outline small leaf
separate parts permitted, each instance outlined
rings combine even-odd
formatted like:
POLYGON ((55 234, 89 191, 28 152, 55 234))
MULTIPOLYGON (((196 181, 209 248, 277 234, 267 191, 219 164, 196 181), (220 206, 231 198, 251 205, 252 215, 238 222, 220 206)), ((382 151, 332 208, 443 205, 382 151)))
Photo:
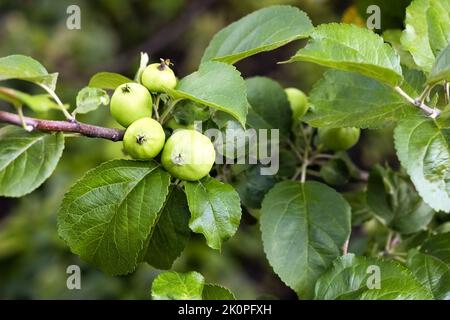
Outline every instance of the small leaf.
POLYGON ((58 75, 57 73, 49 74, 47 70, 39 62, 35 60, 30 57, 21 55, 11 55, 6 57, 0 58, 0 80, 17 79, 28 81, 41 85, 44 85, 50 88, 50 89, 55 90, 56 83, 58 75))
POLYGON ((197 182, 187 182, 185 185, 185 190, 191 215, 189 226, 193 232, 200 233, 204 235, 207 241, 208 246, 214 249, 220 249, 222 242, 228 239, 234 235, 238 228, 241 216, 241 209, 239 196, 235 190, 229 185, 210 177, 207 177, 197 182))
POLYGON ((415 276, 423 286, 433 293, 434 299, 443 300, 450 300, 450 268, 442 261, 430 255, 421 253, 416 250, 410 250, 408 257, 408 266, 415 276))
POLYGON ((88 86, 91 87, 103 89, 109 89, 113 90, 117 88, 119 86, 125 83, 129 83, 134 81, 120 74, 108 72, 100 72, 91 77, 88 86))
POLYGON ((433 65, 427 82, 431 84, 437 83, 444 80, 450 80, 450 43, 439 55, 436 59, 433 65))
POLYGON ((356 226, 360 225, 373 217, 373 213, 367 204, 366 197, 366 191, 362 190, 353 192, 349 192, 342 194, 351 207, 352 216, 351 220, 352 222, 352 226, 356 226))
POLYGON ((229 290, 228 289, 218 285, 208 284, 206 284, 203 289, 202 298, 202 300, 236 300, 234 294, 229 290))
POLYGON ((421 247, 421 252, 431 255, 441 260, 448 265, 450 265, 450 232, 445 232, 447 233, 443 233, 435 235, 426 241, 421 247))
POLYGON ((204 286, 204 279, 202 275, 196 272, 180 273, 170 271, 166 272, 163 272, 158 275, 153 282, 151 292, 153 300, 202 300, 202 293, 204 286))
POLYGON ((76 99, 76 103, 77 107, 73 112, 73 114, 85 114, 95 110, 100 106, 109 104, 109 95, 104 90, 90 87, 86 87, 79 91, 76 99))
POLYGON ((414 233, 424 229, 430 222, 434 215, 434 210, 427 205, 419 196, 411 184, 408 179, 390 170, 377 165, 371 172, 369 178, 367 194, 367 202, 374 214, 387 226, 401 233, 408 234, 414 233))
POLYGON ((139 83, 141 83, 141 77, 143 72, 147 66, 149 62, 149 57, 147 53, 141 52, 140 57, 140 64, 137 72, 136 73, 134 80, 139 83))
POLYGON ((52 174, 56 167, 62 154, 64 147, 64 138, 62 134, 48 134, 40 132, 27 132, 20 127, 7 126, 0 129, 0 196, 11 197, 21 197, 33 191, 41 185, 52 174))
POLYGON ((221 61, 232 64, 240 60, 258 53, 273 50, 295 40, 307 38, 314 28, 310 20, 305 13, 297 8, 289 6, 272 6, 270 7, 261 9, 250 14, 231 24, 216 34, 205 51, 202 61, 215 60, 221 61))
POLYGON ((370 78, 354 73, 336 70, 330 70, 325 73, 323 78, 316 83, 310 94, 309 98, 311 105, 311 111, 302 119, 313 127, 348 127, 371 128, 382 128, 393 124, 410 114, 419 113, 416 109, 406 103, 403 98, 388 86, 370 78))
POLYGON ((347 71, 357 72, 368 77, 373 78, 386 83, 392 86, 398 85, 402 80, 402 71, 400 65, 400 59, 397 53, 388 44, 384 43, 383 39, 372 31, 358 27, 354 25, 333 23, 320 25, 311 35, 312 39, 308 43, 306 47, 301 49, 293 56, 289 62, 298 61, 307 61, 330 67, 347 71))
POLYGON ((340 255, 341 248, 350 235, 350 220, 351 216, 350 207, 343 197, 333 189, 323 184, 316 182, 301 183, 290 181, 286 181, 277 184, 265 197, 262 205, 260 221, 264 250, 268 259, 274 270, 284 282, 296 291, 300 298, 305 299, 313 297, 315 283, 320 274, 325 271, 334 259, 340 255))
POLYGON ((181 80, 176 89, 172 94, 179 98, 189 99, 193 101, 225 112, 231 115, 239 121, 243 127, 245 126, 247 111, 247 102, 246 85, 239 72, 235 67, 219 62, 206 62, 201 65, 198 71, 191 74, 181 80))
POLYGON ((397 154, 402 165, 406 170, 420 195, 429 206, 438 211, 450 212, 450 123, 449 119, 445 119, 441 122, 424 117, 416 116, 412 116, 401 121, 396 128, 394 135, 397 154))
POLYGON ((318 279, 315 289, 315 299, 324 300, 428 300, 432 299, 432 294, 428 289, 422 286, 420 282, 416 279, 408 269, 393 261, 373 258, 357 257, 352 254, 347 254, 335 260, 331 268, 318 279))
POLYGON ((124 160, 115 160, 105 163, 90 171, 75 184, 71 188, 64 198, 58 214, 58 233, 67 243, 73 252, 79 255, 83 259, 100 268, 107 274, 115 275, 129 273, 135 269, 139 252, 143 249, 143 245, 156 221, 157 215, 163 205, 167 195, 170 182, 170 175, 153 162, 143 162, 124 160))
POLYGON ((279 129, 283 135, 288 135, 289 134, 292 122, 292 112, 289 105, 289 102, 283 88, 276 81, 263 77, 255 77, 246 79, 248 101, 252 107, 249 111, 247 122, 250 126, 256 129, 279 129), (264 122, 264 126, 255 125, 256 123, 264 122), (258 117, 258 121, 254 119, 258 117))
POLYGON ((174 261, 181 253, 184 249, 190 237, 189 220, 189 210, 187 204, 186 197, 182 191, 177 188, 173 188, 167 198, 164 206, 160 212, 156 225, 152 230, 144 259, 151 265, 160 269, 170 269, 174 261))

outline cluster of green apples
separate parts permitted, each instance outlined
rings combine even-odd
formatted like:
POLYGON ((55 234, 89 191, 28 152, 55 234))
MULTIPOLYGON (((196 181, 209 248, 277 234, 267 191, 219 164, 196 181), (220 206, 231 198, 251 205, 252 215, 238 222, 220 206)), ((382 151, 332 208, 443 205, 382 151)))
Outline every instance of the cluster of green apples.
POLYGON ((125 151, 133 158, 139 160, 150 160, 161 154, 161 162, 164 168, 175 177, 182 180, 193 181, 199 180, 209 174, 215 161, 215 152, 213 144, 208 137, 193 129, 178 129, 166 140, 166 135, 161 123, 152 118, 153 108, 153 101, 152 94, 156 95, 166 93, 176 88, 177 82, 176 76, 170 66, 170 60, 161 60, 161 62, 148 65, 142 73, 140 81, 142 84, 135 82, 126 83, 117 87, 111 99, 110 112, 117 122, 126 128, 123 141, 125 151))

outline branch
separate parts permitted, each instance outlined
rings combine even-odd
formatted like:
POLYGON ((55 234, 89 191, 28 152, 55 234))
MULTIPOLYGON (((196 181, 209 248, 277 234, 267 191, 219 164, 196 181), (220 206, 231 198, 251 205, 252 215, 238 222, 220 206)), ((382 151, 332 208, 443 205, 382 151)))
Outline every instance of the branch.
POLYGON ((423 103, 423 101, 419 101, 417 98, 416 100, 411 97, 404 91, 399 87, 397 85, 394 89, 404 98, 410 103, 415 106, 418 107, 425 112, 432 118, 434 119, 438 117, 439 116, 441 112, 440 110, 436 108, 432 108, 423 103))
MULTIPOLYGON (((119 141, 123 140, 124 130, 101 127, 87 124, 75 121, 66 121, 44 120, 34 118, 24 117, 23 119, 28 127, 32 128, 34 130, 38 130, 48 132, 55 132, 78 133, 86 137, 101 138, 113 141, 119 141)), ((0 111, 0 122, 3 122, 19 126, 23 125, 22 121, 19 115, 3 111, 0 111)))

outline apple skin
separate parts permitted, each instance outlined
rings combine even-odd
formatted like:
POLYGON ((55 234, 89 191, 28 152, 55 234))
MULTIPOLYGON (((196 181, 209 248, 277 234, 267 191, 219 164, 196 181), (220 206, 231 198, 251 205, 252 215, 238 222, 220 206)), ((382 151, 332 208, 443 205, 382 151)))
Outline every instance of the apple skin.
POLYGON ((153 119, 148 117, 146 118, 142 118, 132 123, 127 129, 124 136, 124 149, 132 158, 140 160, 148 160, 152 159, 158 155, 164 147, 165 139, 165 133, 160 123, 153 119))
POLYGON ((137 83, 126 83, 119 86, 115 91, 111 99, 110 107, 110 111, 112 115, 118 123, 125 127, 127 127, 137 120, 141 118, 152 116, 152 97, 148 90, 143 86, 137 83))
POLYGON ((215 161, 215 153, 214 146, 210 139, 199 132, 195 130, 185 129, 175 130, 174 134, 167 140, 162 153, 161 161, 165 169, 175 177, 182 180, 191 181, 196 181, 201 179, 209 174, 215 161))

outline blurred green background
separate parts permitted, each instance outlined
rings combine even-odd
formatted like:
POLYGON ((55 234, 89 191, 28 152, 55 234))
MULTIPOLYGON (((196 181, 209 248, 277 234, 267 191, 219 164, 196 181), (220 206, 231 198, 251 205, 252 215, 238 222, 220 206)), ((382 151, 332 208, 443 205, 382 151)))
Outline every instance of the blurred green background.
MULTIPOLYGON (((2 0, 0 6, 0 56, 15 54, 30 55, 44 64, 50 72, 60 72, 57 92, 65 103, 74 105, 76 94, 96 71, 115 71, 132 77, 137 68, 140 51, 148 52, 153 61, 168 57, 174 61, 176 74, 181 77, 197 69, 203 51, 214 34, 227 24, 257 9, 276 4, 288 4, 296 6, 307 12, 315 25, 333 21, 358 21, 365 18, 364 9, 369 4, 379 3, 383 11, 382 27, 402 27, 404 7, 409 1, 365 1, 309 0, 144 0, 54 1, 46 0, 34 1, 2 0), (76 3, 81 9, 81 30, 66 29, 67 7, 76 3), (354 15, 359 8, 361 17, 354 15)), ((21 199, 0 199, 0 299, 148 299, 152 280, 159 271, 143 264, 131 276, 109 277, 79 260, 57 236, 55 214, 65 190, 86 171, 104 161, 122 156, 121 144, 85 138, 81 139, 68 138, 64 155, 54 175, 37 191, 21 199), (66 267, 72 264, 80 265, 82 272, 82 290, 68 290, 66 286, 66 267)), ((174 265, 174 269, 180 272, 194 270, 201 272, 208 282, 221 284, 231 289, 241 300, 275 296, 282 299, 296 298, 295 294, 274 275, 263 254, 258 224, 250 214, 244 213, 238 234, 225 244, 221 253, 209 249, 201 237, 194 234, 186 250, 174 265)), ((274 52, 261 54, 236 64, 245 77, 260 75, 272 77, 285 86, 294 86, 308 92, 325 69, 306 63, 279 65, 275 62, 290 58, 302 43, 297 42, 274 52)), ((352 149, 350 155, 362 168, 369 169, 374 163, 387 161, 396 166, 390 130, 365 132, 358 146, 352 149)), ((106 107, 80 119, 88 122, 116 127, 106 107)), ((19 83, 13 84, 32 93, 36 88, 19 83)), ((59 114, 47 114, 40 117, 59 117, 59 114)), ((3 110, 9 106, 0 105, 3 110)), ((358 242, 353 247, 358 250, 358 242)))

